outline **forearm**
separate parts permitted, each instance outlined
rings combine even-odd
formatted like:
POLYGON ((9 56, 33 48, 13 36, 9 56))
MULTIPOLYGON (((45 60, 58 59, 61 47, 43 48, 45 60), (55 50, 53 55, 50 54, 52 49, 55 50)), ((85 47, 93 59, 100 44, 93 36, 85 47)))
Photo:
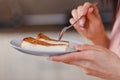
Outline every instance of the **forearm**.
MULTIPOLYGON (((106 33, 105 35, 104 35, 101 37, 94 40, 91 41, 96 45, 99 45, 104 47, 107 48, 109 47, 110 40, 107 35, 106 33)), ((102 34, 101 33, 101 35, 102 35, 102 34)))

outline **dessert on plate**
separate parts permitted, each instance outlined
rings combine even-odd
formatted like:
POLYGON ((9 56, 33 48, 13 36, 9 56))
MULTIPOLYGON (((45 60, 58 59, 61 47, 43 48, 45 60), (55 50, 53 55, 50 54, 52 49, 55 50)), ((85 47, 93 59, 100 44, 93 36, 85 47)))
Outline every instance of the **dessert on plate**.
POLYGON ((38 35, 36 38, 28 37, 24 38, 21 43, 20 46, 21 48, 37 51, 43 51, 46 52, 44 51, 49 52, 58 52, 67 51, 69 47, 69 42, 67 41, 62 40, 58 40, 50 38, 47 36, 41 33, 39 34, 38 35))
POLYGON ((58 40, 57 40, 50 38, 45 35, 41 33, 39 33, 36 39, 42 41, 53 44, 64 44, 69 45, 69 42, 68 41, 58 40))

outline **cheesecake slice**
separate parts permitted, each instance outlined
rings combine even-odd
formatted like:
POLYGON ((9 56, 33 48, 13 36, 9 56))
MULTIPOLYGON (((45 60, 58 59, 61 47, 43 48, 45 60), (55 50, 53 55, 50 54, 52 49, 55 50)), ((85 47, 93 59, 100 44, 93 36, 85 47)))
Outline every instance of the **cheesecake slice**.
POLYGON ((41 33, 39 34, 38 35, 36 39, 42 41, 52 44, 62 44, 69 45, 69 42, 68 41, 58 40, 53 39, 48 37, 45 35, 41 33))
POLYGON ((23 39, 23 41, 21 43, 20 47, 24 48, 25 49, 37 51, 50 52, 59 52, 63 51, 61 52, 68 50, 69 44, 69 42, 67 41, 61 41, 52 39, 42 34, 39 34, 37 37, 37 38, 28 37, 23 39))

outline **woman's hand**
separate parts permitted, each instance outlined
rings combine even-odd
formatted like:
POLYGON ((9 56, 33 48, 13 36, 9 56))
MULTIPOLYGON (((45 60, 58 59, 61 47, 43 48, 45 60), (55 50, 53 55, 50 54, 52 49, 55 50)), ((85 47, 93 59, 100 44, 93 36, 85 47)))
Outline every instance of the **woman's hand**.
POLYGON ((83 71, 85 71, 86 74, 102 78, 108 80, 120 80, 120 60, 118 56, 117 56, 111 51, 105 48, 100 46, 86 45, 80 45, 82 46, 78 45, 80 46, 75 46, 76 51, 77 50, 80 50, 80 52, 76 52, 63 55, 50 57, 50 60, 57 61, 57 62, 61 62, 73 65, 80 67, 83 71))
POLYGON ((73 24, 80 16, 84 16, 78 23, 74 25, 74 27, 78 32, 79 33, 81 34, 93 42, 94 44, 99 45, 106 47, 108 47, 109 41, 109 40, 105 31, 104 28, 99 12, 98 7, 97 9, 96 4, 92 4, 88 2, 87 2, 82 6, 80 6, 76 9, 72 10, 72 14, 73 18, 70 19, 70 23, 73 24))

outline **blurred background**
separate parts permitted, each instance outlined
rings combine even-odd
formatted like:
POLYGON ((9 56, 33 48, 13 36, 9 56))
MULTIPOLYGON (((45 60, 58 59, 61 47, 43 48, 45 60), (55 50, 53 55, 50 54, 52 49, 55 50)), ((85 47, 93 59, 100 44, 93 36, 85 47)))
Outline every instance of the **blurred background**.
MULTIPOLYGON (((100 80, 99 78, 88 76, 83 73, 80 69, 76 67, 71 65, 67 65, 62 63, 58 63, 47 60, 47 57, 29 55, 17 51, 11 47, 9 42, 14 39, 20 37, 31 36, 35 36, 39 33, 41 32, 49 36, 57 38, 61 29, 65 26, 69 25, 69 19, 71 16, 71 10, 82 4, 87 1, 94 3, 94 2, 98 2, 98 5, 103 22, 105 24, 105 28, 109 37, 110 37, 111 30, 113 22, 113 18, 114 6, 113 4, 114 0, 0 0, 0 80, 100 80)), ((63 38, 64 39, 78 41, 82 44, 86 43, 91 44, 91 42, 77 33, 72 27, 69 31, 67 31, 63 38)))

